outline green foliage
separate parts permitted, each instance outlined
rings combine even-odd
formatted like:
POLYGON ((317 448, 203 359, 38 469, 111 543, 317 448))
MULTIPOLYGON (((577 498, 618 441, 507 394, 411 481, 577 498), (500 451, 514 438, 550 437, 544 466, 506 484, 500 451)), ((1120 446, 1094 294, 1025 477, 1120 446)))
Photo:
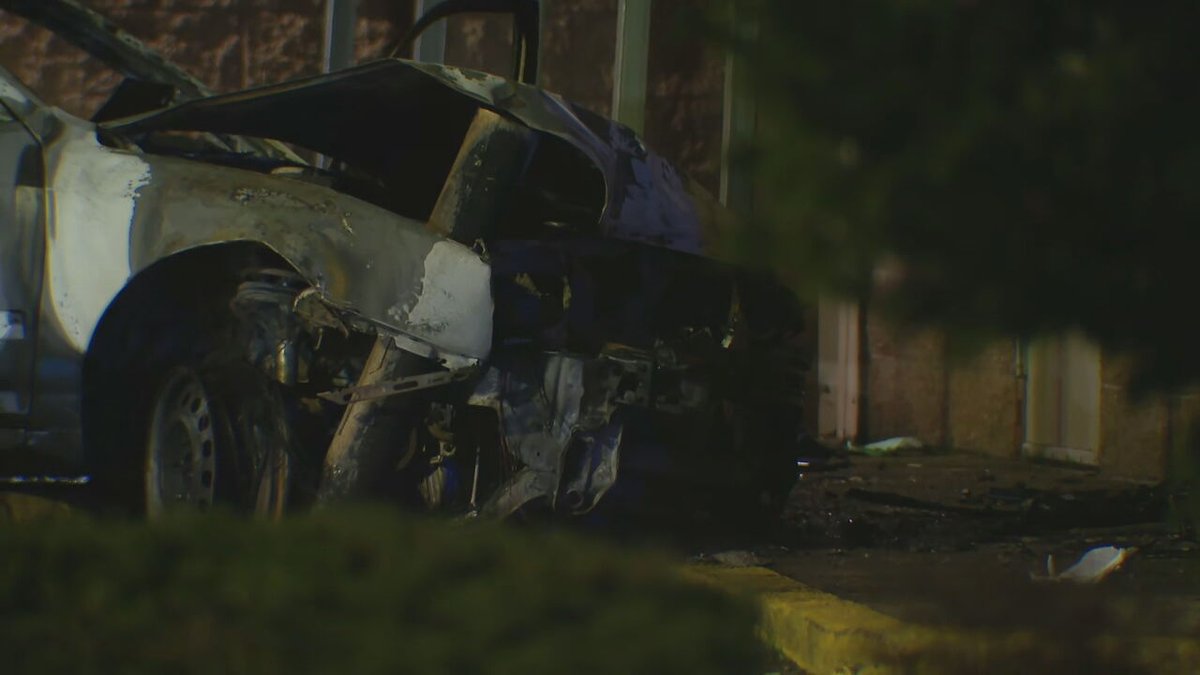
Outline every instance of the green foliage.
POLYGON ((0 529, 0 636, 6 672, 137 673, 557 673, 702 673, 753 672, 761 657, 754 639, 754 614, 749 605, 684 582, 664 560, 623 554, 577 538, 524 533, 497 525, 417 521, 383 511, 354 511, 297 518, 277 525, 220 517, 179 519, 149 526, 137 523, 61 520, 0 529))
POLYGON ((1169 450, 1167 474, 1171 491, 1169 519, 1180 531, 1193 537, 1200 535, 1200 421, 1194 418, 1185 423, 1183 432, 1176 435, 1169 450))
POLYGON ((1065 1, 880 0, 871 2, 798 2, 794 0, 738 0, 732 3, 742 17, 757 17, 759 40, 740 40, 724 13, 710 24, 747 57, 760 97, 760 142, 752 151, 760 187, 758 218, 739 245, 743 255, 776 270, 805 295, 827 290, 863 298, 899 319, 939 324, 958 332, 1027 334, 1081 328, 1107 347, 1133 353, 1152 384, 1170 385, 1200 378, 1200 352, 1194 345, 1200 318, 1189 311, 1198 246, 1200 139, 1193 128, 1200 116, 1200 58, 1190 33, 1200 18, 1200 4, 1154 4, 1121 0, 1065 1))

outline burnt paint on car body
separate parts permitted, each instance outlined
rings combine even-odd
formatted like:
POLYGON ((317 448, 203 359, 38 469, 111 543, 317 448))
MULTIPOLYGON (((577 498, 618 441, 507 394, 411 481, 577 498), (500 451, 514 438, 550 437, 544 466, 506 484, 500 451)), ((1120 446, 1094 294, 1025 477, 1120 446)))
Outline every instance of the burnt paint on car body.
POLYGON ((157 155, 145 156, 154 179, 141 190, 130 239, 134 262, 138 268, 197 246, 236 241, 262 242, 290 263, 315 286, 333 307, 357 316, 387 332, 400 333, 423 342, 448 357, 486 358, 491 344, 490 322, 492 307, 486 264, 472 250, 428 232, 422 224, 317 184, 157 155), (429 321, 421 307, 435 299, 444 304, 457 303, 463 308, 444 317, 440 323, 429 321))
POLYGON ((133 137, 158 131, 181 130, 277 138, 340 159, 385 178, 389 184, 406 185, 413 195, 412 216, 426 218, 475 111, 482 107, 499 112, 538 132, 542 142, 564 146, 557 153, 560 180, 575 187, 577 206, 594 211, 594 224, 603 235, 700 255, 719 255, 718 233, 727 217, 709 194, 644 145, 630 129, 571 104, 548 92, 487 74, 445 66, 386 59, 338 72, 186 103, 137 118, 106 124, 106 129, 133 137), (303 109, 304 115, 288 114, 303 109))
POLYGON ((28 315, 40 318, 36 333, 35 390, 29 427, 38 431, 25 436, 21 444, 42 446, 69 464, 80 458, 79 422, 83 359, 108 307, 140 272, 180 254, 203 247, 249 241, 269 248, 301 273, 329 306, 368 330, 394 335, 422 356, 460 364, 486 358, 490 350, 492 305, 488 266, 472 250, 427 231, 423 224, 325 187, 300 180, 103 146, 96 140, 94 127, 49 108, 30 108, 29 127, 39 131, 29 140, 45 159, 45 189, 50 209, 45 222, 40 212, 13 220, 44 234, 46 270, 22 272, 27 284, 39 284, 38 293, 30 296, 28 315))

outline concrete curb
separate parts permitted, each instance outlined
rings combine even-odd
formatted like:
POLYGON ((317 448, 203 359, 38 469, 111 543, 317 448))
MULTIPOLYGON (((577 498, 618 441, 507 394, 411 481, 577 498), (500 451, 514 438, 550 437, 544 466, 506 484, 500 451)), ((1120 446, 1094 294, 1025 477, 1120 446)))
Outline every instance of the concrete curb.
POLYGON ((818 590, 761 567, 734 568, 698 565, 685 569, 687 578, 734 593, 753 596, 763 609, 760 630, 763 639, 805 670, 816 674, 833 673, 883 674, 888 673, 1041 672, 1047 667, 1085 666, 1088 672, 1107 672, 1106 666, 1137 672, 1200 672, 1200 639, 1103 637, 1080 644, 1063 644, 1042 639, 1033 631, 994 632, 909 624, 864 606, 818 590))
POLYGON ((71 509, 66 503, 42 497, 19 493, 0 493, 0 523, 26 523, 49 517, 63 517, 71 514, 71 509))

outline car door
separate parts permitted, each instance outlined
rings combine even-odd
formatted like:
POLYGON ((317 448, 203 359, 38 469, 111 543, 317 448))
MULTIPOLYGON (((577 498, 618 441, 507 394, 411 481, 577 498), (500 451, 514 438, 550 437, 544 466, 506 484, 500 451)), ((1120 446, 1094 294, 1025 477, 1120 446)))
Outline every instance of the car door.
POLYGON ((42 284, 44 241, 44 178, 42 149, 38 140, 23 120, 36 109, 36 103, 6 70, 0 69, 0 447, 21 443, 28 422, 33 383, 34 350, 38 306, 42 284))

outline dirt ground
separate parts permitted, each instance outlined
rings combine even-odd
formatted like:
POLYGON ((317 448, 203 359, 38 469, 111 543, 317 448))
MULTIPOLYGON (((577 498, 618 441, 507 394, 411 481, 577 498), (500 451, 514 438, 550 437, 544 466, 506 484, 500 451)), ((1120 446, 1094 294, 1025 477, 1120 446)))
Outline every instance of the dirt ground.
POLYGON ((940 551, 973 548, 981 543, 1010 536, 1030 536, 1083 527, 1112 527, 1164 522, 1168 515, 1171 496, 1162 486, 1109 477, 1093 468, 1009 460, 963 454, 938 454, 922 453, 889 457, 843 456, 828 462, 824 470, 805 473, 794 490, 784 515, 784 535, 794 545, 843 548, 876 547, 914 551, 940 551))

